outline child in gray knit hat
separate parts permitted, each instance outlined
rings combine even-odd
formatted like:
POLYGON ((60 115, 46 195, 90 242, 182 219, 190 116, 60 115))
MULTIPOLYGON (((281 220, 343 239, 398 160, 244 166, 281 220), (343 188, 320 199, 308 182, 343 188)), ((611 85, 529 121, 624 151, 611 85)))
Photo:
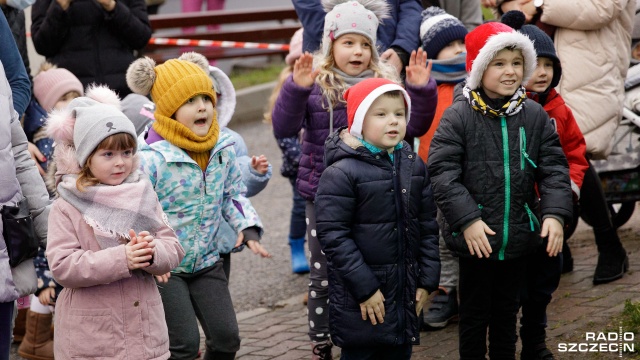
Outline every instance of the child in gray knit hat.
POLYGON ((47 256, 54 277, 64 288, 56 300, 54 356, 61 359, 77 356, 87 359, 103 358, 105 349, 109 349, 109 357, 121 359, 153 359, 169 357, 169 341, 164 313, 154 275, 160 277, 179 265, 185 253, 168 222, 149 179, 138 170, 136 150, 136 135, 134 125, 119 109, 119 100, 113 91, 106 88, 95 88, 87 90, 87 96, 74 99, 64 110, 50 115, 47 124, 47 131, 56 143, 54 157, 58 170, 57 192, 59 196, 52 206, 49 220, 47 256), (111 316, 92 313, 97 307, 111 316), (141 329, 138 331, 113 331, 117 328, 141 329), (132 342, 138 346, 129 347, 113 346, 132 342), (85 316, 72 316, 81 311, 85 316), (149 338, 157 340, 149 344, 149 338))

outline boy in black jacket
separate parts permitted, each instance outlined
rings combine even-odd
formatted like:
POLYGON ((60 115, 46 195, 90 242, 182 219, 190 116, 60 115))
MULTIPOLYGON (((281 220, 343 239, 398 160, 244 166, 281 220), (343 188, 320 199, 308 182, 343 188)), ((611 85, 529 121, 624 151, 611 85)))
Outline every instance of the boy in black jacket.
POLYGON ((423 162, 403 140, 410 112, 410 98, 402 86, 385 79, 371 77, 353 86, 343 94, 347 104, 348 128, 342 128, 328 138, 325 144, 325 162, 327 166, 320 179, 316 200, 317 235, 328 262, 329 288, 329 316, 332 341, 342 348, 342 359, 410 359, 413 345, 419 343, 419 326, 417 314, 421 311, 429 294, 437 290, 440 271, 438 244, 438 228, 430 181, 423 162))
POLYGON ((567 163, 557 135, 543 108, 528 98, 522 84, 527 82, 536 67, 536 53, 530 39, 504 24, 493 22, 481 25, 466 36, 468 77, 465 87, 455 96, 453 105, 445 111, 431 144, 428 168, 432 178, 436 200, 446 219, 447 244, 460 258, 460 274, 459 285, 460 303, 459 350, 461 359, 485 358, 487 329, 489 328, 489 357, 515 360, 516 327, 520 290, 524 281, 525 263, 524 258, 542 244, 542 238, 548 237, 547 254, 555 257, 562 248, 564 221, 570 221, 572 214, 572 195, 567 163), (536 184, 540 195, 538 203, 535 188, 536 184), (537 215, 542 214, 542 225, 537 215))

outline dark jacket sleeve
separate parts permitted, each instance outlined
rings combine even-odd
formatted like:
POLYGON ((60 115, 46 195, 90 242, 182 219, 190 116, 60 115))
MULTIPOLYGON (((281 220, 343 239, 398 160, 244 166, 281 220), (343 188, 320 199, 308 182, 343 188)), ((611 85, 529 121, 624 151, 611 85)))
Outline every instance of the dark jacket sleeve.
POLYGON ((454 232, 459 232, 463 226, 475 219, 481 218, 481 213, 476 202, 462 183, 462 169, 465 150, 463 118, 454 108, 449 108, 444 113, 430 146, 428 162, 428 170, 431 177, 436 202, 454 232))
POLYGON ((70 28, 70 21, 67 12, 54 0, 38 0, 32 7, 32 15, 31 33, 33 43, 37 53, 46 57, 51 57, 58 53, 64 43, 70 28))
POLYGON ((302 127, 306 111, 308 99, 314 86, 307 88, 298 86, 293 80, 292 74, 285 81, 274 105, 272 116, 272 120, 274 133, 277 138, 293 137, 298 135, 302 127))
POLYGON ((409 54, 414 50, 418 49, 420 41, 419 36, 420 31, 422 6, 418 0, 400 0, 396 33, 396 37, 389 47, 399 47, 406 51, 409 54))
POLYGON ((424 180, 422 192, 422 199, 420 215, 420 238, 418 259, 419 273, 417 287, 426 289, 430 293, 438 288, 441 268, 440 264, 439 247, 439 229, 436 217, 437 211, 434 201, 431 181, 427 173, 424 180))
POLYGON ((324 25, 324 20, 326 14, 322 6, 321 1, 315 0, 292 0, 293 5, 304 29, 303 38, 303 51, 313 52, 319 49, 321 44, 324 25))
POLYGON ((406 89, 411 99, 411 109, 410 120, 407 126, 407 137, 419 137, 425 134, 429 129, 432 123, 437 105, 437 86, 436 81, 432 78, 430 78, 427 84, 421 87, 416 87, 406 83, 406 89))
POLYGON ((541 200, 541 213, 543 218, 547 215, 554 215, 563 217, 566 223, 570 223, 572 219, 572 195, 568 163, 561 146, 558 135, 550 121, 546 118, 546 114, 540 107, 541 113, 537 116, 544 117, 539 152, 538 166, 535 173, 541 200))
POLYGON ((8 23, 3 13, 0 15, 0 60, 4 68, 7 79, 12 92, 13 103, 15 111, 21 116, 25 111, 31 98, 31 84, 23 62, 8 23))
POLYGON ((121 2, 116 2, 116 6, 111 13, 105 12, 106 24, 110 31, 116 35, 120 39, 133 49, 140 49, 147 45, 152 33, 152 31, 147 14, 145 2, 141 0, 131 1, 129 7, 121 2))
POLYGON ((321 246, 333 270, 344 282, 345 287, 358 302, 362 303, 373 295, 381 286, 375 275, 365 262, 361 253, 352 237, 353 215, 357 211, 356 207, 355 188, 347 175, 340 169, 335 166, 331 166, 322 173, 315 202, 317 234, 321 246))

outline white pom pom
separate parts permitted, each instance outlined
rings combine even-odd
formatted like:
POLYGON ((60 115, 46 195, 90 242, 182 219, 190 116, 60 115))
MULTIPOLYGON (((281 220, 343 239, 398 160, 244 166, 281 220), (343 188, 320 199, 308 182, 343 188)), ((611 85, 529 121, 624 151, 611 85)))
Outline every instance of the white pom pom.
POLYGON ((155 69, 155 61, 148 57, 144 57, 133 62, 129 67, 126 74, 126 80, 129 87, 134 93, 147 96, 150 92, 156 79, 155 69))
POLYGON ((48 117, 46 123, 46 131, 48 136, 58 143, 69 145, 73 144, 73 134, 75 122, 75 117, 72 116, 73 112, 67 109, 63 109, 61 110, 54 110, 48 117))
POLYGON ((119 111, 121 109, 120 100, 117 94, 106 86, 92 84, 86 89, 85 96, 104 104, 114 105, 119 111))
POLYGON ((208 74, 209 72, 209 65, 208 61, 205 56, 195 52, 185 52, 177 59, 180 60, 189 61, 196 64, 197 65, 201 68, 208 74))

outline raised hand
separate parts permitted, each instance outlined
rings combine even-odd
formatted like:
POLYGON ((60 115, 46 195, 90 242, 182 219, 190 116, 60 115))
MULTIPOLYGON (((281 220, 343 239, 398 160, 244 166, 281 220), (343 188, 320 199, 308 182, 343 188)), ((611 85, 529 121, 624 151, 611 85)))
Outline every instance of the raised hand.
POLYGON ((427 65, 427 53, 420 47, 416 53, 415 49, 411 54, 409 64, 406 68, 406 80, 408 84, 419 87, 426 85, 428 83, 430 76, 432 67, 432 63, 430 61, 427 65))
POLYGON ((319 69, 313 70, 313 57, 310 53, 306 52, 295 62, 293 72, 293 81, 299 86, 304 87, 308 87, 312 86, 320 70, 319 69))

